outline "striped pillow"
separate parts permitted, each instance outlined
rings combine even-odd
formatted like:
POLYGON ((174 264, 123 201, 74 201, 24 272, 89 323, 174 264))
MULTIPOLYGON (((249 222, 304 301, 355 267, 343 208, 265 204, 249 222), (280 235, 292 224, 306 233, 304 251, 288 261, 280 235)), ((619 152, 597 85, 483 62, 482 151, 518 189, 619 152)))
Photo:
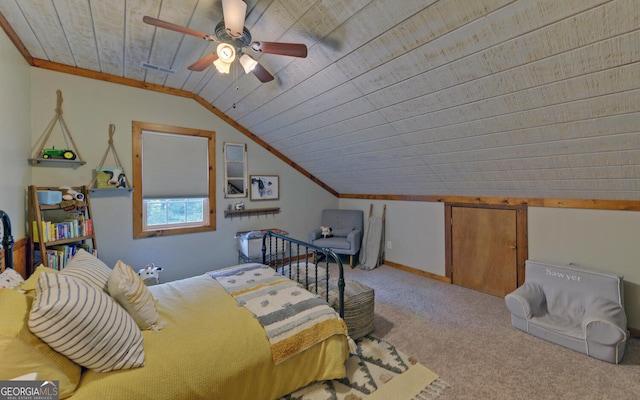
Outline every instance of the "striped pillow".
MULTIPOLYGON (((9 289, 0 289, 0 353, 2 357, 0 364, 0 380, 5 380, 33 372, 38 372, 38 379, 45 380, 57 380, 59 384, 59 398, 63 399, 70 396, 75 390, 80 379, 81 367, 74 363, 63 355, 55 351, 30 332, 27 323, 32 297, 18 291, 9 289)), ((23 396, 7 396, 11 398, 20 398, 23 396)))
POLYGON ((110 275, 108 283, 109 294, 133 317, 140 329, 160 329, 156 324, 158 317, 158 313, 155 300, 153 296, 138 274, 134 272, 130 266, 119 260, 110 275))
POLYGON ((133 318, 107 294, 97 288, 85 284, 78 279, 60 274, 52 274, 44 272, 40 276, 28 322, 29 329, 52 348, 82 366, 101 372, 138 367, 144 365, 143 337, 133 318))
POLYGON ((108 281, 111 270, 106 264, 96 257, 82 249, 80 249, 69 262, 60 272, 64 275, 74 277, 88 285, 91 285, 108 293, 108 281))

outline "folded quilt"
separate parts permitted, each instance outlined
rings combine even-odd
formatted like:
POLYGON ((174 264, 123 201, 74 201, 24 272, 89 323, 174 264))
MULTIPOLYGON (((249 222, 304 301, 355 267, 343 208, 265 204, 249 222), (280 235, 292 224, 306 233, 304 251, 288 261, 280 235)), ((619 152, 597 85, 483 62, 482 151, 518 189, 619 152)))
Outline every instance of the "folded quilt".
POLYGON ((278 274, 270 267, 260 264, 250 263, 215 271, 210 273, 239 304, 251 311, 263 327, 270 344, 273 360, 276 365, 291 357, 336 334, 347 334, 347 328, 344 322, 335 311, 323 299, 304 289, 294 281, 278 274))

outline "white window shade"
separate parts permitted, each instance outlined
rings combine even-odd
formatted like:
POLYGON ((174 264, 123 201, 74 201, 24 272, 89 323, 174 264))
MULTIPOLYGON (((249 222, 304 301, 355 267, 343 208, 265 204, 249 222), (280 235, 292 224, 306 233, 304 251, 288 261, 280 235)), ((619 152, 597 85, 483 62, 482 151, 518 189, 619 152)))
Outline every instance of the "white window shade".
POLYGON ((160 133, 142 130, 142 147, 143 157, 142 174, 143 198, 169 198, 208 197, 209 193, 208 182, 209 165, 208 154, 208 138, 204 138, 185 135, 160 133))

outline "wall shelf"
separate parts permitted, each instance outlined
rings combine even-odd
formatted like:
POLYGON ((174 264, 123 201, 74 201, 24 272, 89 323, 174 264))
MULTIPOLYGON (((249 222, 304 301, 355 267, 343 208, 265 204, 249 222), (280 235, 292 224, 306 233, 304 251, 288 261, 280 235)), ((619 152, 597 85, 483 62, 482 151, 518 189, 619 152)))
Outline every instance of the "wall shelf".
POLYGON ((42 164, 42 166, 54 166, 69 167, 76 168, 87 163, 81 160, 72 160, 56 159, 34 158, 29 158, 28 161, 33 166, 37 165, 42 164))
POLYGON ((32 165, 42 164, 42 166, 66 166, 77 167, 85 164, 78 150, 74 140, 63 117, 62 104, 63 101, 61 89, 56 91, 57 97, 57 105, 55 111, 56 114, 43 133, 37 143, 38 145, 33 155, 29 160, 32 165), (49 149, 44 148, 57 123, 59 124, 65 143, 69 142, 71 146, 63 149, 55 149, 55 146, 49 149), (66 156, 62 159, 44 158, 45 155, 50 156, 66 156))
POLYGON ((92 193, 99 193, 104 192, 102 193, 109 192, 114 192, 123 194, 127 194, 133 191, 134 189, 130 187, 128 188, 91 188, 88 190, 92 193))
POLYGON ((224 213, 225 218, 232 218, 235 216, 243 216, 260 215, 275 214, 280 212, 280 207, 272 207, 270 208, 258 208, 254 209, 234 210, 225 210, 224 213))

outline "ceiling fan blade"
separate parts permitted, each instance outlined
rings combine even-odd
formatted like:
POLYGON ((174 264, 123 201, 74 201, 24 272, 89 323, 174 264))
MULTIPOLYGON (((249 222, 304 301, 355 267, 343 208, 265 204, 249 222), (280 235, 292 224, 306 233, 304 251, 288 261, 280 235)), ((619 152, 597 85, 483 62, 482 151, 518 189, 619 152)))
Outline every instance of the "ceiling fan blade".
POLYGON ((210 53, 194 63, 188 67, 189 70, 194 71, 202 71, 207 68, 211 66, 214 61, 218 59, 218 55, 215 53, 210 53))
POLYGON ((225 27, 232 37, 239 37, 243 33, 247 4, 241 0, 222 0, 223 16, 225 27))
POLYGON ((291 43, 269 42, 255 42, 251 44, 251 48, 255 51, 270 54, 274 54, 305 58, 307 57, 307 46, 303 44, 291 43))
POLYGON ((269 72, 259 63, 258 63, 251 72, 263 83, 265 83, 273 80, 274 76, 269 72))
POLYGON ((170 30, 208 40, 215 40, 215 38, 210 35, 188 28, 184 27, 168 22, 155 18, 148 16, 143 16, 143 22, 158 27, 170 30))

